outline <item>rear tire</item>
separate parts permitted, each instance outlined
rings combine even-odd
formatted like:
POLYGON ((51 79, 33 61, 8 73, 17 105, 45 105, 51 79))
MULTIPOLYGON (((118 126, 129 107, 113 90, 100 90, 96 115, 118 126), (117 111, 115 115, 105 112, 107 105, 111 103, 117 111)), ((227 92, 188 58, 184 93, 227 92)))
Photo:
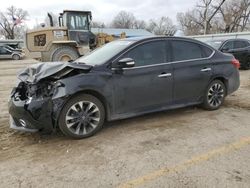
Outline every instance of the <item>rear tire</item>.
POLYGON ((79 56, 78 52, 75 49, 75 48, 68 46, 61 46, 55 50, 52 55, 52 61, 63 61, 67 62, 68 61, 77 59, 79 56))
POLYGON ((206 91, 206 93, 204 99, 203 105, 202 105, 204 109, 209 110, 217 110, 224 102, 224 101, 226 94, 226 88, 223 82, 219 80, 213 80, 209 85, 206 91))
POLYGON ((98 132, 103 126, 105 118, 105 110, 103 105, 101 101, 95 97, 91 95, 85 94, 80 94, 69 100, 63 108, 59 116, 58 124, 61 131, 67 136, 78 139, 85 138, 92 136, 98 132))

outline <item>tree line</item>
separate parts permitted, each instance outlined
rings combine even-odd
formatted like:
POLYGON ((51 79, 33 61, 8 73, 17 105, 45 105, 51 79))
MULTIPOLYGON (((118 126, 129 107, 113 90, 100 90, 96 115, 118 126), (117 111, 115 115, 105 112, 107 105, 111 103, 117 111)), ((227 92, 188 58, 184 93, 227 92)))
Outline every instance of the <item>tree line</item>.
MULTIPOLYGON (((193 35, 208 34, 237 32, 248 31, 250 27, 249 21, 250 17, 250 0, 199 0, 195 6, 190 10, 177 13, 176 18, 177 22, 175 25, 170 17, 164 16, 157 18, 153 18, 148 21, 137 19, 132 12, 120 11, 109 23, 105 23, 96 21, 92 21, 92 27, 105 28, 104 27, 134 29, 145 29, 157 35, 162 35, 173 36, 177 30, 181 30, 186 35, 193 35)), ((8 39, 22 38, 27 28, 25 22, 28 17, 28 12, 22 9, 11 6, 4 12, 0 12, 0 34, 8 39)), ((52 13, 53 20, 57 21, 58 20, 56 15, 52 13)), ((47 17, 45 20, 46 25, 49 25, 47 17)), ((33 26, 37 28, 38 26, 33 26)))
POLYGON ((193 9, 186 12, 178 13, 177 16, 177 20, 180 26, 180 29, 187 35, 209 34, 220 33, 241 32, 250 30, 249 22, 250 10, 250 0, 201 0, 193 9))
POLYGON ((147 23, 145 20, 141 20, 137 19, 136 18, 133 13, 124 11, 121 11, 115 16, 111 22, 106 25, 105 23, 99 22, 92 22, 92 27, 104 28, 105 27, 117 28, 132 29, 143 29, 148 30, 148 31, 157 35, 165 35, 172 36, 176 33, 177 29, 176 25, 173 24, 172 20, 168 17, 162 16, 161 18, 155 19, 150 19, 147 23))

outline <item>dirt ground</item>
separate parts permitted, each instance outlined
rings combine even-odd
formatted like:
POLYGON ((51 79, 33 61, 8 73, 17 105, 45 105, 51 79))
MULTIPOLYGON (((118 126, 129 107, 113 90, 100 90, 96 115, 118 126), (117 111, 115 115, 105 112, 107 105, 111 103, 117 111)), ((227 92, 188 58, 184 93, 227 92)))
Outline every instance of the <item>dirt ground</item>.
POLYGON ((15 85, 15 75, 17 70, 35 62, 34 60, 23 60, 19 61, 0 61, 0 183, 0 187, 88 187, 206 187, 250 187, 250 76, 250 71, 241 71, 241 86, 238 91, 227 98, 224 106, 217 111, 205 111, 196 107, 192 107, 153 114, 136 118, 108 123, 102 131, 93 137, 82 140, 72 140, 65 137, 60 133, 55 133, 51 135, 24 133, 17 132, 9 129, 8 121, 7 102, 11 88, 15 85))

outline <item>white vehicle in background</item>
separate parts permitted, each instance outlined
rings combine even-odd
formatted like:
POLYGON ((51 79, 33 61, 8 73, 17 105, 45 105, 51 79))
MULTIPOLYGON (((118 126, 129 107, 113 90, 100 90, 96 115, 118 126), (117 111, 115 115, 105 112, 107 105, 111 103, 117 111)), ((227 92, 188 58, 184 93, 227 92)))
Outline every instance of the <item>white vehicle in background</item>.
POLYGON ((9 59, 18 60, 22 59, 25 55, 24 52, 20 49, 15 49, 7 45, 3 45, 1 46, 0 47, 0 59, 9 59))

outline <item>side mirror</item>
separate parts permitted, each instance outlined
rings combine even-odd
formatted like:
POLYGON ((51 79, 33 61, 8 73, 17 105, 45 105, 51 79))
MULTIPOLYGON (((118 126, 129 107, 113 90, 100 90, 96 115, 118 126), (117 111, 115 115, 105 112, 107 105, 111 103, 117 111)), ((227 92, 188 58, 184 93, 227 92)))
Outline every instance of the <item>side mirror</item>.
POLYGON ((113 68, 121 68, 119 69, 126 68, 130 68, 135 66, 135 63, 133 59, 131 58, 124 58, 120 60, 113 65, 113 68))

